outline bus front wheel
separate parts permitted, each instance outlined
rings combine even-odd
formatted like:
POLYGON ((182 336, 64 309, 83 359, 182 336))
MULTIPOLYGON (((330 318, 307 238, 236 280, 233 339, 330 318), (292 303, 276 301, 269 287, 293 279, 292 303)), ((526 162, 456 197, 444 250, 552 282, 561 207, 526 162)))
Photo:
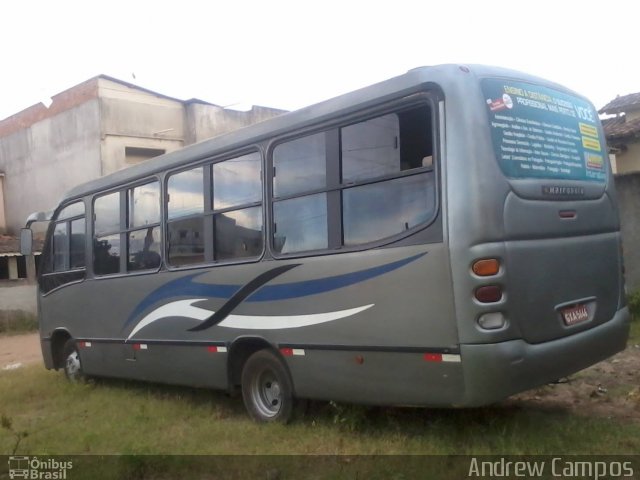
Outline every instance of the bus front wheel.
POLYGON ((76 383, 85 381, 86 377, 82 368, 81 360, 79 354, 75 341, 72 339, 68 339, 63 348, 63 366, 65 375, 69 381, 76 383))
POLYGON ((258 422, 275 422, 286 423, 292 418, 294 400, 293 393, 293 385, 287 369, 282 360, 269 350, 260 350, 250 356, 243 367, 241 379, 243 401, 250 416, 258 422))

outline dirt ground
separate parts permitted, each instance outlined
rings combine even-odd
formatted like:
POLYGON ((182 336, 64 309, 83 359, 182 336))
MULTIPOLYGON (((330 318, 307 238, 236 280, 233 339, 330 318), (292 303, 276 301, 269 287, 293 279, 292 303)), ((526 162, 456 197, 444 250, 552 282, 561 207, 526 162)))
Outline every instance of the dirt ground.
POLYGON ((29 334, 7 336, 0 336, 0 371, 14 369, 26 365, 40 362, 43 363, 38 333, 31 333, 29 334))
POLYGON ((526 408, 531 407, 543 409, 570 411, 579 415, 613 418, 627 422, 640 423, 640 345, 629 345, 624 351, 609 359, 595 365, 566 379, 561 379, 560 383, 547 385, 509 398, 505 403, 526 408))
MULTIPOLYGON (((560 383, 547 385, 509 398, 504 404, 512 406, 560 411, 569 411, 578 415, 597 416, 619 419, 623 421, 640 423, 640 345, 630 345, 622 352, 612 358, 593 366, 566 379, 562 379, 560 383)), ((0 371, 13 369, 36 363, 42 363, 38 333, 0 337, 0 371)))

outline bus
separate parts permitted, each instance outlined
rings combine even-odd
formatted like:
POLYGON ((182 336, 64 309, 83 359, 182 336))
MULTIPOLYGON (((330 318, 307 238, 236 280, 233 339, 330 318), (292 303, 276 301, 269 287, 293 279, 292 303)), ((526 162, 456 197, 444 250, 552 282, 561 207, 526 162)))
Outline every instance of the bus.
MULTIPOLYGON (((38 279, 39 325, 45 368, 62 370, 73 381, 89 376, 123 378, 241 392, 248 414, 257 421, 289 421, 297 399, 380 405, 463 407, 486 405, 577 372, 624 349, 630 329, 622 269, 620 226, 613 180, 603 130, 592 103, 557 83, 507 69, 476 65, 420 67, 395 78, 161 156, 78 186, 66 194, 50 218, 38 279)), ((30 249, 27 230, 23 248, 30 249)))

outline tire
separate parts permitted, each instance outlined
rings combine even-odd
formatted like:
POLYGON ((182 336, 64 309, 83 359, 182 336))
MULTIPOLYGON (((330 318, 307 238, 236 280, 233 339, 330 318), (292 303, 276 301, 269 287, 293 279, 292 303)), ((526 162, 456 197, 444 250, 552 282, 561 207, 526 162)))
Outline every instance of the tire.
POLYGON ((249 357, 244 366, 242 372, 241 380, 243 400, 248 413, 252 419, 258 422, 271 422, 288 423, 292 417, 294 404, 293 385, 286 366, 278 356, 269 350, 260 350, 249 357))
POLYGON ((75 341, 72 339, 68 339, 64 345, 62 353, 63 367, 65 375, 70 382, 75 383, 79 383, 84 382, 87 378, 83 370, 79 353, 75 341))

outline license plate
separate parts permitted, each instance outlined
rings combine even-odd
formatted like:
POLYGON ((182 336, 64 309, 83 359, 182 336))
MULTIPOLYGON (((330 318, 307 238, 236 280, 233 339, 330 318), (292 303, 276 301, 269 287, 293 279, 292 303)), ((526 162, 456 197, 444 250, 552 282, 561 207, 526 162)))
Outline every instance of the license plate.
POLYGON ((564 321, 566 325, 571 326, 588 320, 589 316, 588 310, 586 305, 579 305, 564 309, 561 312, 564 321))

